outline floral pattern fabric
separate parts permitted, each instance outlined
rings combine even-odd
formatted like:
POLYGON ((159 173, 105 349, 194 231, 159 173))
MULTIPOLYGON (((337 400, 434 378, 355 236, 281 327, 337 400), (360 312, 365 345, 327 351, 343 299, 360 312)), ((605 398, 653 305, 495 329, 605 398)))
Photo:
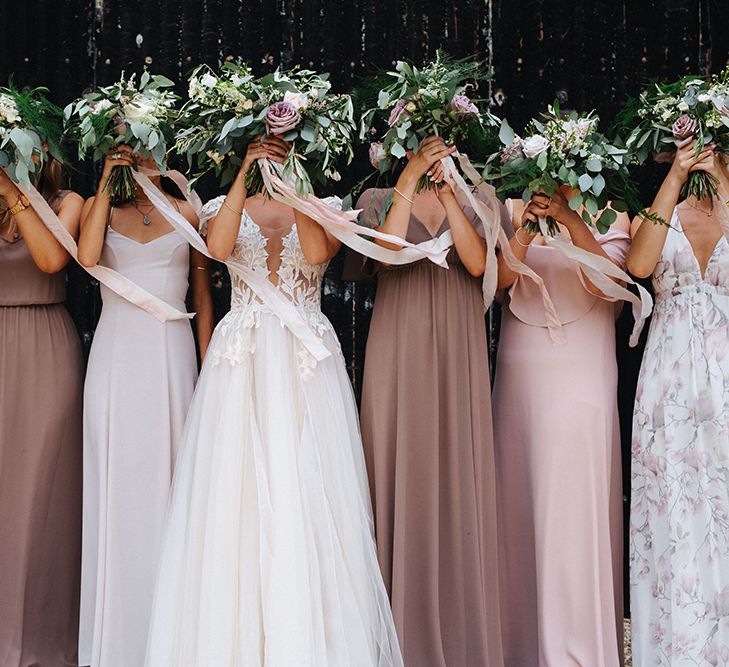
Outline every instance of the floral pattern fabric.
POLYGON ((702 277, 697 259, 675 212, 660 261, 654 271, 655 308, 638 384, 633 424, 632 459, 632 494, 630 528, 631 610, 633 633, 633 658, 635 667, 657 666, 684 667, 729 665, 729 241, 721 237, 702 277))

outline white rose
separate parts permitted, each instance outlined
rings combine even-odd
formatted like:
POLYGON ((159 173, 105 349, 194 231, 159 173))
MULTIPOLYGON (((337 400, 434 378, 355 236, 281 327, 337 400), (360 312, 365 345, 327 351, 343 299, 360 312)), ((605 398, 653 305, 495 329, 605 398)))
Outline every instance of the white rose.
POLYGON ((107 99, 103 99, 95 104, 95 109, 93 109, 97 112, 102 112, 112 108, 113 105, 111 101, 107 99))
POLYGON ((207 72, 202 76, 200 81, 201 85, 206 88, 212 88, 216 86, 217 80, 214 76, 207 72))
POLYGON ((309 101, 307 95, 300 93, 295 93, 290 91, 286 91, 283 101, 292 105, 297 111, 302 108, 304 108, 308 105, 309 101))
POLYGON ((524 155, 528 158, 533 158, 545 151, 549 148, 549 141, 544 137, 540 135, 533 135, 523 141, 522 148, 524 155))
POLYGON ((124 117, 127 122, 144 122, 148 121, 154 109, 153 105, 149 103, 149 101, 142 98, 135 98, 133 101, 123 107, 123 113, 124 117))
POLYGON ((689 106, 688 105, 685 101, 681 100, 678 104, 678 109, 683 112, 685 112, 689 110, 689 106))

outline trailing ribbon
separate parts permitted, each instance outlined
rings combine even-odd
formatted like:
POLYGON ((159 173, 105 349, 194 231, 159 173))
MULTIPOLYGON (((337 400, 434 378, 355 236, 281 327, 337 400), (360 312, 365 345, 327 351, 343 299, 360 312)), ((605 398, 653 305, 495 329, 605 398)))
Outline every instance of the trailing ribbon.
MULTIPOLYGON (((249 267, 233 258, 228 258, 225 263, 229 268, 240 276, 257 296, 302 343, 318 362, 332 355, 319 336, 315 334, 301 314, 289 300, 269 281, 268 276, 249 267)), ((198 232, 185 218, 181 213, 171 206, 167 198, 150 180, 148 174, 154 175, 158 172, 148 170, 132 171, 135 180, 156 208, 176 231, 182 235, 191 245, 202 254, 212 259, 204 241, 198 232)), ((197 194, 188 192, 188 182, 180 172, 169 171, 164 174, 176 183, 199 217, 202 207, 201 201, 197 194)))
MULTIPOLYGON (((190 319, 195 314, 179 311, 164 301, 145 290, 115 270, 97 264, 93 267, 81 267, 94 278, 113 292, 147 312, 161 322, 175 320, 190 319)), ((74 239, 42 196, 34 186, 17 182, 17 186, 28 199, 33 209, 45 226, 74 260, 78 263, 78 248, 74 239)))
POLYGON ((397 236, 357 224, 358 210, 343 211, 335 208, 313 195, 301 196, 297 194, 295 188, 282 179, 279 172, 281 168, 268 160, 257 160, 269 194, 276 200, 300 211, 313 219, 327 231, 344 244, 363 255, 386 264, 401 265, 412 263, 426 258, 438 265, 447 268, 446 256, 453 242, 450 232, 445 233, 437 238, 417 244, 413 244, 397 236), (401 250, 391 250, 366 240, 361 237, 365 236, 401 246, 401 250))
POLYGON ((611 260, 587 251, 557 237, 550 236, 545 219, 540 217, 539 222, 540 231, 547 245, 560 250, 571 260, 578 264, 580 270, 579 277, 586 290, 584 276, 611 301, 623 300, 632 304, 632 311, 635 322, 629 343, 632 348, 637 344, 645 321, 652 311, 652 299, 647 291, 611 260), (638 291, 638 296, 621 285, 615 280, 636 286, 638 291))
POLYGON ((556 344, 565 344, 566 338, 555 307, 541 277, 527 265, 516 258, 512 251, 507 237, 501 225, 499 204, 494 187, 484 181, 466 155, 456 152, 455 155, 464 174, 483 197, 483 201, 476 198, 456 168, 453 159, 449 156, 441 160, 444 165, 444 176, 459 197, 465 198, 476 213, 483 225, 487 247, 487 258, 483 283, 484 304, 487 309, 492 303, 496 290, 498 278, 498 269, 496 255, 496 248, 500 249, 504 260, 508 267, 519 276, 531 279, 536 285, 542 298, 550 337, 556 344))

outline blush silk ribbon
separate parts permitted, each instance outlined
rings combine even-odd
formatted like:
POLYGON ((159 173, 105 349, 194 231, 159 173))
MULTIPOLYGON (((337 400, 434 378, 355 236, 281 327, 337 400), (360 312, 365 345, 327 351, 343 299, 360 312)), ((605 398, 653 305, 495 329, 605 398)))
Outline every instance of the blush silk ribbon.
MULTIPOLYGON (((300 341, 318 362, 332 355, 321 339, 310 327, 301 314, 282 292, 269 281, 268 276, 247 266, 234 258, 228 258, 225 262, 229 269, 239 275, 256 295, 300 341)), ((156 208, 174 229, 186 239, 191 246, 207 257, 212 258, 202 237, 183 215, 172 206, 165 195, 154 184, 148 177, 158 172, 142 169, 132 172, 135 180, 156 208)), ((165 175, 174 181, 184 195, 199 218, 201 213, 202 203, 199 197, 194 191, 188 193, 188 180, 178 171, 167 171, 165 175)))
POLYGON ((621 300, 631 303, 634 320, 634 326, 629 341, 631 347, 636 347, 645 321, 652 311, 653 304, 652 299, 647 290, 637 283, 624 271, 609 259, 587 251, 572 244, 559 237, 549 235, 545 218, 539 218, 539 227, 546 244, 551 247, 559 249, 567 258, 576 263, 579 269, 578 275, 583 286, 590 291, 585 282, 585 276, 609 301, 617 301, 621 300), (619 283, 622 282, 635 286, 638 292, 638 296, 619 283))
MULTIPOLYGON (((145 290, 115 270, 98 265, 91 267, 82 267, 88 273, 106 287, 118 295, 141 308, 162 322, 173 320, 191 319, 194 314, 180 311, 174 308, 164 301, 145 290)), ((15 183, 21 192, 27 197, 33 209, 46 227, 73 259, 78 263, 78 248, 75 240, 43 197, 34 186, 21 183, 15 183)))
MULTIPOLYGON (((258 160, 265 184, 272 197, 308 215, 341 242, 363 255, 388 264, 407 264, 426 257, 435 263, 445 267, 445 256, 453 243, 451 232, 447 232, 436 239, 416 245, 410 244, 398 237, 358 225, 355 221, 360 211, 355 210, 344 212, 329 206, 323 201, 312 195, 304 197, 297 194, 294 187, 283 180, 276 165, 268 161, 258 160), (403 246, 401 250, 391 251, 362 238, 364 235, 403 246)), ((514 256, 501 225, 499 203, 493 187, 482 180, 466 155, 456 154, 463 173, 473 182, 473 187, 469 187, 456 168, 453 159, 449 156, 442 160, 445 178, 453 189, 460 204, 467 204, 475 211, 483 226, 487 252, 487 257, 483 281, 483 294, 484 308, 488 309, 493 300, 497 285, 497 272, 496 249, 500 248, 508 266, 517 273, 534 281, 541 292, 551 337, 556 343, 564 343, 565 337, 556 310, 541 278, 531 269, 514 256), (475 186, 482 195, 483 200, 476 198, 472 191, 475 186)))

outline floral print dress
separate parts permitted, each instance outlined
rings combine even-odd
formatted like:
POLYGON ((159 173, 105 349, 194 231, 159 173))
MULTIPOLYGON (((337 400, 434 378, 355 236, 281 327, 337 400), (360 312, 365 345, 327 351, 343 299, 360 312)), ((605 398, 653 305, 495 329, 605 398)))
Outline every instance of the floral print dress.
POLYGON ((674 211, 672 226, 654 274, 655 308, 639 380, 633 423, 632 462, 632 498, 630 528, 631 610, 633 629, 633 657, 635 666, 716 666, 729 664, 729 242, 722 235, 714 250, 703 277, 697 260, 674 211))

